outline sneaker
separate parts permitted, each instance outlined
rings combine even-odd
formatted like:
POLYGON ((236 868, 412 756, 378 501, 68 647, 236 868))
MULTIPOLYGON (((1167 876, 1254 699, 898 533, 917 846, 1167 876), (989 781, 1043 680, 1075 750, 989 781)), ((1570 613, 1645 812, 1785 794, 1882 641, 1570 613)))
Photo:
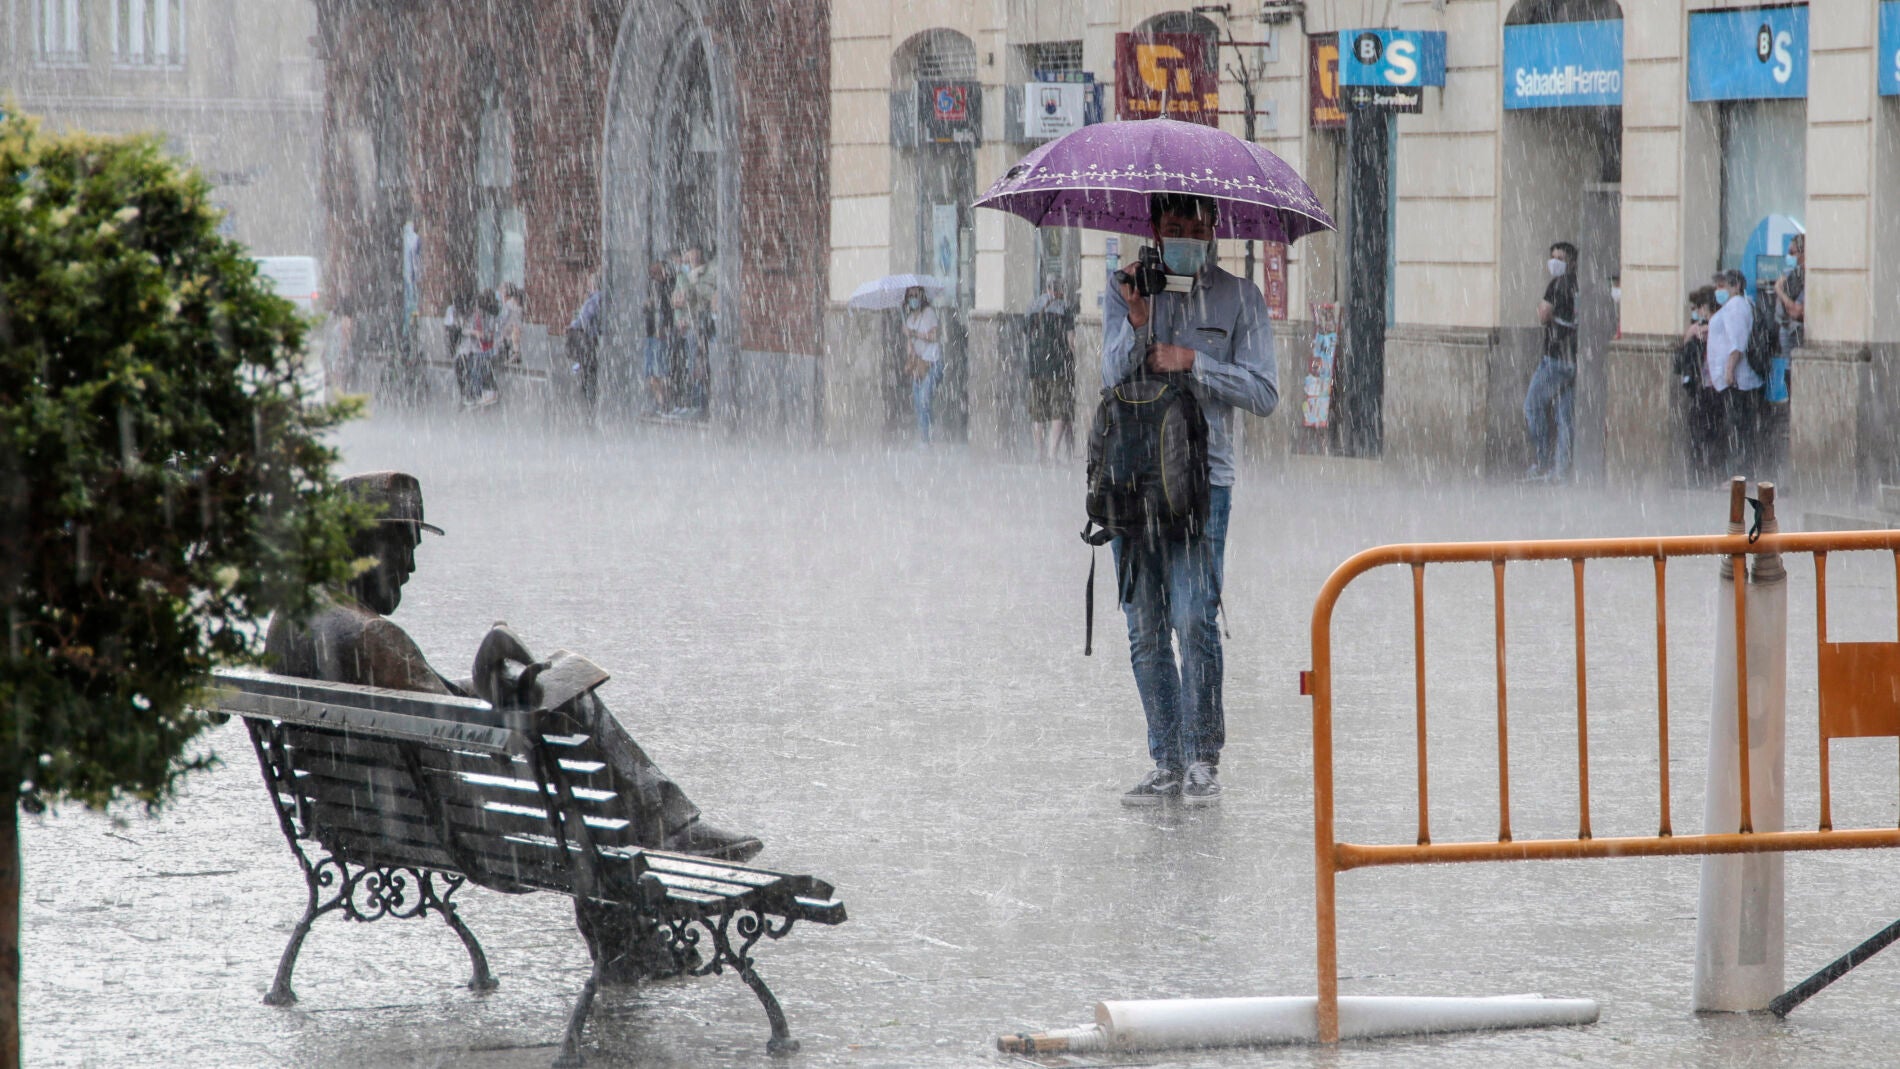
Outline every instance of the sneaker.
POLYGON ((1200 806, 1218 804, 1222 791, 1217 775, 1217 767, 1207 762, 1193 762, 1188 768, 1184 783, 1180 790, 1183 803, 1200 806))
POLYGON ((1136 807, 1161 805, 1165 799, 1177 797, 1181 794, 1181 776, 1176 770, 1158 766, 1152 770, 1134 787, 1122 795, 1122 805, 1136 807))

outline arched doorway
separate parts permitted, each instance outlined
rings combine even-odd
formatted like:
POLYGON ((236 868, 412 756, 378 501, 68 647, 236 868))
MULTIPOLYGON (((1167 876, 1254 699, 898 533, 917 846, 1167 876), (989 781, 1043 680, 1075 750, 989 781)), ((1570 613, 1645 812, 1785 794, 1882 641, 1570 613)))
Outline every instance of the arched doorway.
MULTIPOLYGON (((1622 131, 1622 10, 1616 0, 1517 0, 1504 25, 1504 107, 1501 128, 1499 308, 1501 369, 1511 377, 1509 396, 1520 402, 1541 356, 1543 328, 1535 325, 1535 312, 1550 277, 1544 266, 1553 242, 1576 244, 1578 336, 1574 410, 1574 469, 1580 478, 1601 478, 1606 468, 1609 348, 1618 327, 1611 282, 1620 275, 1622 131)), ((1527 439, 1507 434, 1495 459, 1503 471, 1523 467, 1530 457, 1527 439)))
POLYGON ((729 426, 738 419, 737 344, 742 335, 738 228, 739 154, 735 147, 736 114, 732 59, 708 25, 700 0, 662 0, 628 6, 616 43, 608 90, 601 175, 602 219, 603 354, 621 354, 602 361, 604 394, 634 409, 646 404, 641 360, 647 329, 648 269, 655 262, 670 261, 689 246, 699 247, 713 291, 709 315, 696 340, 673 352, 670 369, 687 400, 704 401, 696 414, 729 426))
MULTIPOLYGON (((968 430, 968 316, 975 299, 975 243, 971 203, 976 197, 975 152, 980 138, 981 96, 974 44, 960 32, 938 28, 914 35, 892 54, 893 113, 914 121, 895 123, 897 136, 893 138, 891 270, 942 276, 955 282, 953 294, 938 311, 943 317, 943 378, 934 403, 938 425, 949 440, 963 440, 968 430)), ((900 338, 894 332, 888 345, 887 408, 892 425, 906 425, 910 409, 909 384, 902 371, 900 338)))

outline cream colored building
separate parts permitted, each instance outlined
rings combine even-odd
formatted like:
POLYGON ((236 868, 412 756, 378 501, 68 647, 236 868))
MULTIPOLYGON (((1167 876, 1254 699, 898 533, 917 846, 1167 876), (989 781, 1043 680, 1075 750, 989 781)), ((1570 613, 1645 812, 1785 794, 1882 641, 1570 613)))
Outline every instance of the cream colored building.
MULTIPOLYGON (((1719 14, 1717 4, 1570 0, 1318 0, 1173 7, 1154 0, 1007 0, 993 4, 922 0, 835 0, 832 13, 831 248, 832 345, 826 375, 831 436, 902 427, 904 415, 885 372, 892 341, 880 316, 842 310, 853 287, 875 276, 941 265, 943 205, 972 198, 1032 147, 1011 115, 1035 66, 1076 66, 1103 81, 1111 120, 1117 32, 1185 29, 1243 43, 1220 51, 1222 110, 1243 109, 1238 59, 1255 68, 1257 140, 1299 168, 1343 225, 1353 206, 1346 135, 1311 124, 1309 36, 1384 27, 1444 34, 1444 85, 1424 89, 1421 112, 1391 117, 1388 252, 1379 445, 1365 459, 1431 474, 1516 475, 1528 458, 1521 401, 1542 340, 1535 316, 1551 241, 1580 245, 1586 339, 1578 389, 1580 471, 1595 477, 1658 482, 1682 478, 1681 406, 1670 363, 1685 322, 1684 296, 1720 265, 1754 267, 1759 217, 1775 253, 1791 225, 1810 233, 1807 345, 1793 356, 1788 456, 1779 474, 1796 489, 1841 496, 1900 479, 1900 299, 1892 239, 1900 224, 1900 96, 1881 96, 1881 3, 1849 0, 1719 14), (1621 21, 1620 106, 1507 108, 1507 27, 1621 21), (981 85, 980 144, 908 147, 900 127, 916 85, 963 81, 981 85), (1760 57, 1724 47, 1718 31, 1739 26, 1745 46, 1758 22, 1765 34, 1760 57), (1753 99, 1751 85, 1783 73, 1777 100, 1753 99), (1716 101, 1690 89, 1691 75, 1723 83, 1716 101), (1610 275, 1620 275, 1620 305, 1611 301, 1610 275)), ((1061 237, 997 212, 963 210, 955 229, 965 381, 947 397, 974 445, 1015 449, 1025 437, 1011 384, 1007 317, 1025 307, 1051 263, 1080 284, 1078 411, 1090 404, 1107 234, 1061 237)), ((1248 435, 1248 452, 1268 465, 1311 463, 1302 454, 1341 448, 1297 427, 1314 304, 1348 299, 1354 263, 1341 233, 1302 240, 1288 254, 1288 319, 1280 333, 1283 409, 1248 435)), ((1222 263, 1238 272, 1242 247, 1224 242, 1222 263)), ((1230 113, 1220 123, 1239 134, 1244 118, 1230 113)), ((1119 238, 1124 261, 1137 242, 1119 238)))
POLYGON ((0 101, 43 118, 53 129, 79 128, 102 133, 153 133, 200 169, 214 187, 214 199, 227 213, 227 231, 259 255, 321 255, 323 230, 318 167, 322 89, 314 48, 318 17, 311 0, 0 0, 0 101))

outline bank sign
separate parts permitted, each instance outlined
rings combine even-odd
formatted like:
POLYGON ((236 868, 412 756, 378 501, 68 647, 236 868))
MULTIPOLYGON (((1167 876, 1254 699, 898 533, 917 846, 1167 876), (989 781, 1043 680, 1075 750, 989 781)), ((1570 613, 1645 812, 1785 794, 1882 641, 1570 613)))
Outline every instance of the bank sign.
POLYGON ((1438 31, 1415 31, 1388 29, 1339 30, 1339 85, 1346 87, 1367 87, 1391 90, 1445 85, 1446 34, 1438 31))
POLYGON ((1623 103, 1623 20, 1610 20, 1510 25, 1504 28, 1504 106, 1507 110, 1584 106, 1617 106, 1623 103))
POLYGON ((1878 44, 1878 85, 1880 95, 1889 96, 1900 95, 1900 0, 1883 0, 1879 9, 1878 44))
POLYGON ((1807 96, 1809 59, 1808 10, 1806 5, 1691 13, 1689 25, 1688 99, 1698 102, 1755 99, 1803 99, 1807 96))

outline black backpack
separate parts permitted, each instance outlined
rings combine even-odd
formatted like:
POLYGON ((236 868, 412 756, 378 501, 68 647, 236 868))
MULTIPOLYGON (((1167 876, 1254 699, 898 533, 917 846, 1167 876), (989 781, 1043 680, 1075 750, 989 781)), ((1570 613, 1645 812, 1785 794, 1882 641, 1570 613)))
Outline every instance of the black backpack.
POLYGON ((1779 354, 1778 309, 1772 289, 1757 295, 1752 309, 1753 315, 1751 326, 1744 353, 1748 365, 1761 380, 1767 382, 1771 359, 1779 354))
MULTIPOLYGON (((1191 374, 1140 374, 1102 392, 1088 441, 1086 517, 1081 539, 1096 548, 1120 536, 1129 544, 1150 547, 1199 534, 1206 524, 1209 506, 1208 425, 1190 387, 1191 374)), ((1123 552, 1118 575, 1118 604, 1129 601, 1139 553, 1123 552)), ((1085 655, 1091 654, 1095 563, 1092 557, 1086 595, 1085 655)))

